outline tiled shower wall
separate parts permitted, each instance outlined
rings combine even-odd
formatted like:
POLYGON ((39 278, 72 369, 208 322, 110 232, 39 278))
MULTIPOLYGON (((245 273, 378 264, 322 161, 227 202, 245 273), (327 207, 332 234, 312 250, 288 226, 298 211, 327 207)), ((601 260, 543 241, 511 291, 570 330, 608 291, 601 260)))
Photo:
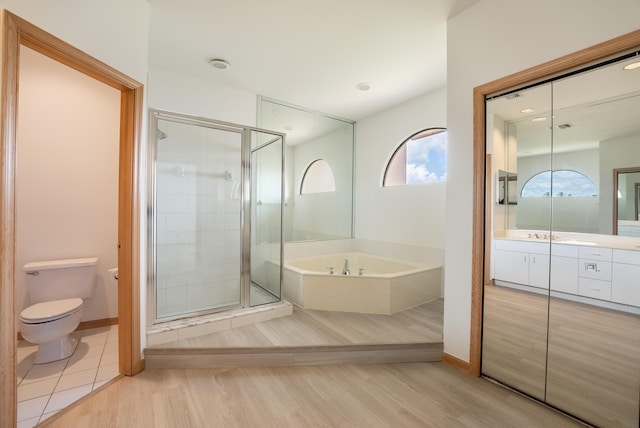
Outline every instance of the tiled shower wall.
POLYGON ((157 310, 158 318, 205 309, 240 303, 240 211, 241 207, 240 190, 240 155, 241 139, 239 134, 160 120, 159 127, 167 136, 158 140, 156 151, 156 266, 157 310))

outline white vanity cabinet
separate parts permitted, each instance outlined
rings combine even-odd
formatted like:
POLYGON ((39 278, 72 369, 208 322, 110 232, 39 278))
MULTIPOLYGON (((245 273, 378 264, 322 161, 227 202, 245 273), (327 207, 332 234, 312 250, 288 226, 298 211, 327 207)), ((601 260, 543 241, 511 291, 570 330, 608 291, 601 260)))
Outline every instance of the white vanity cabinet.
POLYGON ((612 256, 612 280, 611 301, 622 304, 640 307, 640 251, 615 249, 614 248, 612 256))
POLYGON ((494 262, 494 278, 499 281, 521 284, 541 288, 547 288, 549 276, 549 243, 498 239, 495 241, 494 262))

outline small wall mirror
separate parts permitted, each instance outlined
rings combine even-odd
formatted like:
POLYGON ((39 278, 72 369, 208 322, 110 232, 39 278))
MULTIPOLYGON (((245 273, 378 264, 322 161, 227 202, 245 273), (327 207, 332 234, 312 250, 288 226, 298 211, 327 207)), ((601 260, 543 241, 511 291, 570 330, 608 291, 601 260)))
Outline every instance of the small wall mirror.
POLYGON ((516 205, 518 194, 517 177, 516 173, 500 170, 498 171, 497 196, 497 203, 500 205, 516 205))

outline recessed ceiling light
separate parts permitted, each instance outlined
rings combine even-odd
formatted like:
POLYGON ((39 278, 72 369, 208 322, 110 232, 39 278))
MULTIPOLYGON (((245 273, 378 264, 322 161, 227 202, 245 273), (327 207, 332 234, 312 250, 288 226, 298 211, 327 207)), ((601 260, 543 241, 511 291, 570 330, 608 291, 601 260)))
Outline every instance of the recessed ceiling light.
POLYGON ((229 68, 230 66, 229 62, 225 60, 215 58, 217 59, 213 59, 209 60, 209 65, 217 69, 223 70, 229 68))
POLYGON ((624 66, 623 69, 626 70, 632 70, 640 68, 640 61, 636 61, 636 62, 631 63, 624 66))
POLYGON ((535 111, 533 108, 525 108, 520 111, 520 112, 526 114, 531 113, 535 111))
POLYGON ((538 122, 545 121, 546 119, 546 117, 537 117, 533 119, 532 118, 532 122, 538 122))
POLYGON ((366 83, 363 82, 356 85, 356 88, 361 91, 367 91, 371 88, 370 84, 366 83))

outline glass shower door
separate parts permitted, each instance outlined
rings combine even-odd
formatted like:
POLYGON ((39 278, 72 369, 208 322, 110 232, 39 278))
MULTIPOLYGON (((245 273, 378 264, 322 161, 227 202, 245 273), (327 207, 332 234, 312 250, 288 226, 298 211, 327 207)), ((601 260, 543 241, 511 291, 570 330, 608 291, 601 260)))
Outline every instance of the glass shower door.
POLYGON ((250 306, 254 306, 279 301, 281 297, 281 272, 282 238, 283 146, 283 137, 260 131, 251 131, 251 187, 252 191, 251 200, 251 247, 250 276, 251 280, 250 295, 250 306))
POLYGON ((214 127, 210 124, 187 123, 159 118, 157 122, 157 137, 155 151, 155 212, 153 217, 155 225, 155 282, 156 320, 167 320, 242 305, 241 285, 242 245, 241 217, 242 203, 242 133, 235 130, 214 127))

